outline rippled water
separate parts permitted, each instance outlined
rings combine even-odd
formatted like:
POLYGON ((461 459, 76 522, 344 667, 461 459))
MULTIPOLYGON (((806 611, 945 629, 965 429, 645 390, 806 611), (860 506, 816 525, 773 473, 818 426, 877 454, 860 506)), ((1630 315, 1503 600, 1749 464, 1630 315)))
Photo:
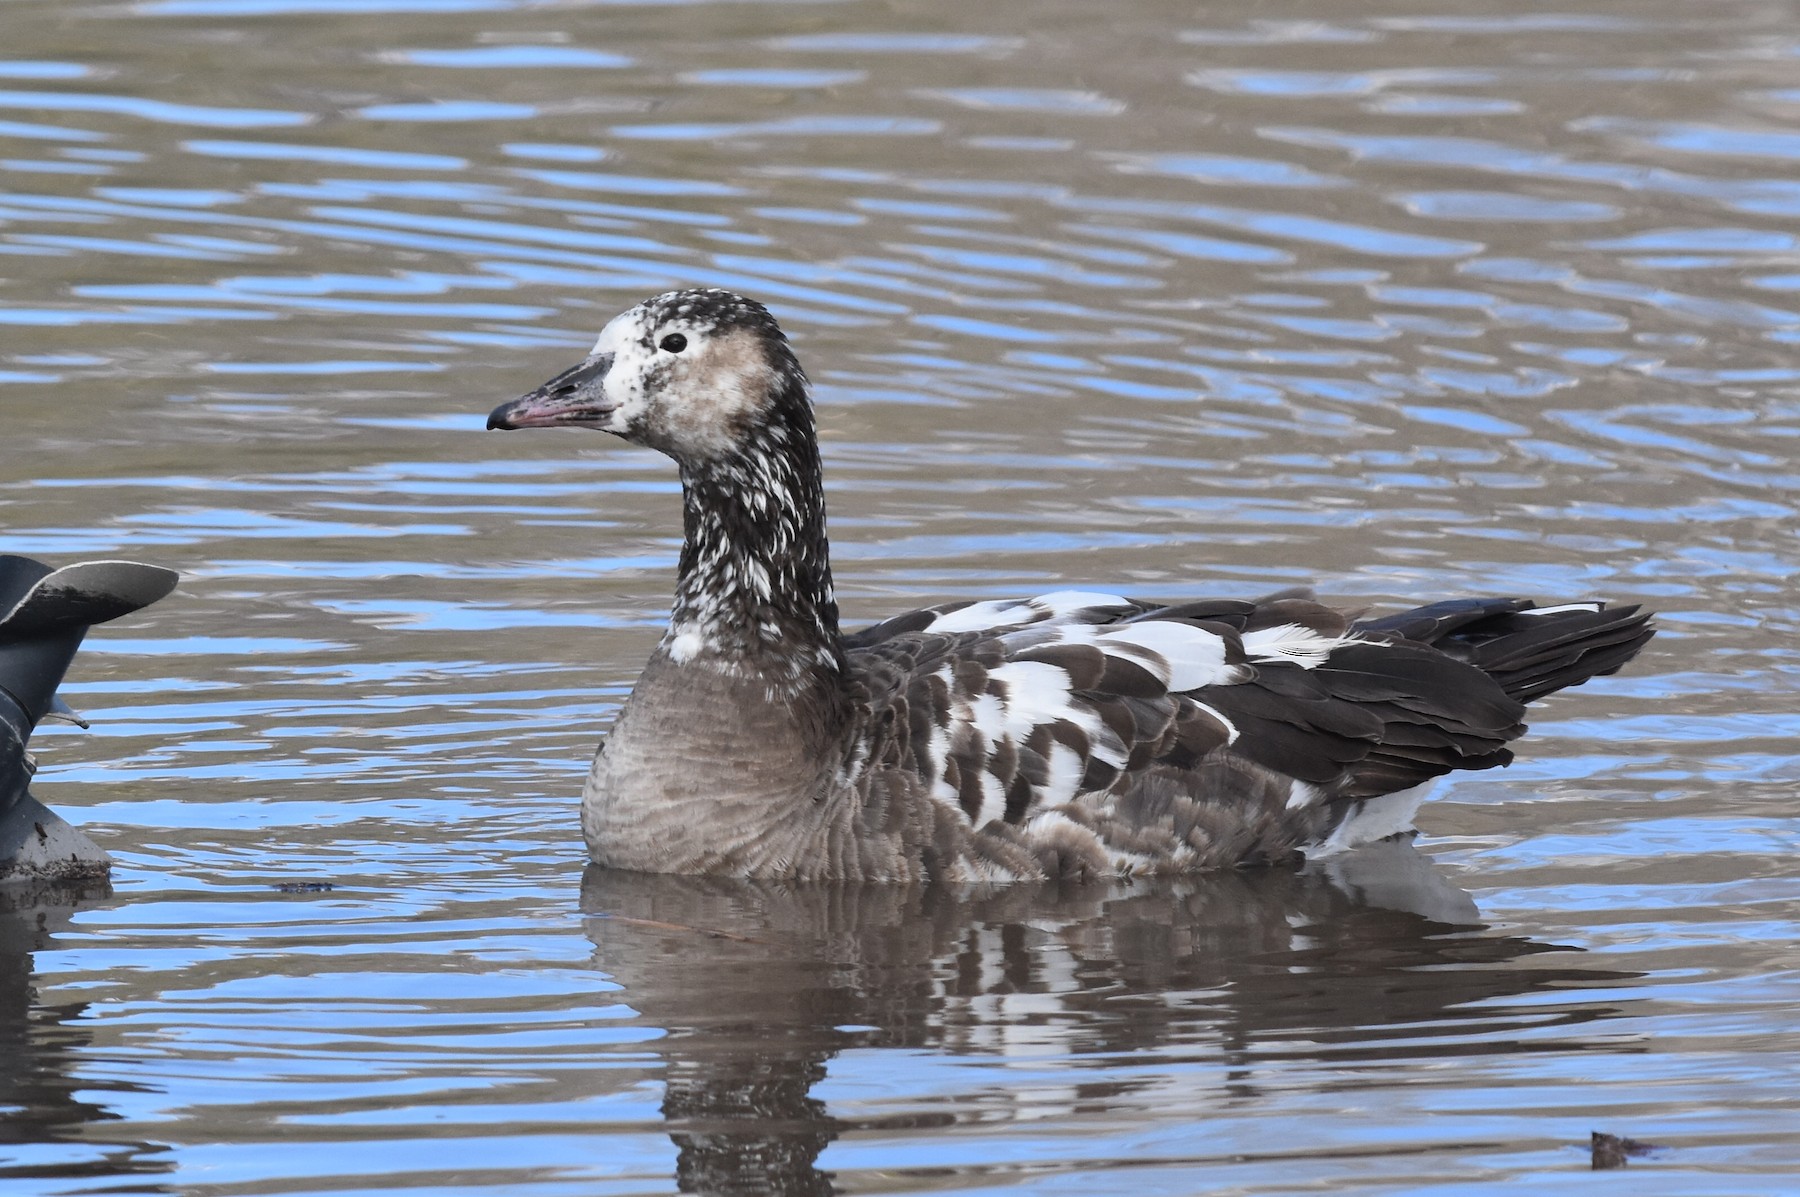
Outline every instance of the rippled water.
POLYGON ((756 1191, 1127 1193, 1573 1189, 1595 1129, 1664 1145, 1629 1165, 1630 1193, 1784 1193, 1800 1170, 1800 791, 1795 515, 1800 427, 1800 4, 1239 4, 509 3, 502 0, 9 0, 0 7, 0 549, 62 560, 125 553, 182 570, 177 595, 93 637, 66 692, 95 729, 42 734, 40 792, 119 858, 112 894, 0 917, 0 1190, 10 1194, 756 1191), (584 876, 574 805, 591 745, 656 637, 678 545, 674 478, 661 459, 591 435, 482 435, 486 410, 575 360, 607 316, 655 289, 730 285, 774 307, 818 381, 841 597, 854 620, 929 600, 1096 583, 1146 597, 1257 593, 1309 579, 1345 602, 1381 605, 1460 593, 1599 594, 1658 606, 1664 633, 1627 673, 1544 704, 1517 766, 1445 786, 1419 839, 1336 867, 1117 889, 865 892, 584 876))

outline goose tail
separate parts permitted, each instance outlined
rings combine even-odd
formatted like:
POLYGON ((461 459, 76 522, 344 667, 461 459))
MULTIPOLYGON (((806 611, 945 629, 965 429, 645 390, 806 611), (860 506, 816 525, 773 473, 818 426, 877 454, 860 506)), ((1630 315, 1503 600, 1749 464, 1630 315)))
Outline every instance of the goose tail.
POLYGON ((1494 679, 1508 696, 1523 704, 1616 671, 1633 658, 1656 633, 1649 613, 1637 605, 1609 605, 1598 600, 1539 606, 1522 599, 1458 599, 1356 624, 1356 630, 1394 635, 1429 644, 1480 669, 1494 679))

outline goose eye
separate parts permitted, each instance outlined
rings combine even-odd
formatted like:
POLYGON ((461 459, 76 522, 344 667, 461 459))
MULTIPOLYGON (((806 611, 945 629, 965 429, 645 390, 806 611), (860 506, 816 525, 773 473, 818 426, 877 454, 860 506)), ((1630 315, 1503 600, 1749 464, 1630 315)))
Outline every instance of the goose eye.
POLYGON ((680 353, 688 346, 687 338, 681 333, 671 333, 662 338, 660 342, 661 349, 670 353, 680 353))

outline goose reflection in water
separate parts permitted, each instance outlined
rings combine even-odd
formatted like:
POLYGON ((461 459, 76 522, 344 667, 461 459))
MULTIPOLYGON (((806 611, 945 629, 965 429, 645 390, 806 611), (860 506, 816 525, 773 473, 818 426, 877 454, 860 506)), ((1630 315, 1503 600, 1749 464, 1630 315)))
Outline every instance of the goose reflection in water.
MULTIPOLYGON (((1226 872, 1170 882, 965 888, 780 884, 624 873, 589 867, 581 897, 597 966, 615 978, 642 1020, 667 1032, 656 1044, 664 1079, 663 1119, 678 1150, 677 1177, 684 1192, 834 1193, 819 1154, 842 1133, 897 1124, 836 1117, 813 1091, 844 1049, 921 1049, 964 1056, 1034 1053, 1068 1068, 1065 1102, 1128 1108, 1155 1101, 1157 1089, 1182 1071, 1222 1075, 1220 1105, 1253 1097, 1285 1060, 1407 1059, 1528 1050, 1505 1032, 1605 1018, 1613 1009, 1575 996, 1551 1010, 1541 1002, 1504 1003, 1549 989, 1612 983, 1627 975, 1584 966, 1572 949, 1482 928, 1475 905, 1406 841, 1388 841, 1325 865, 1226 872), (1118 1069, 1119 1053, 1136 1053, 1152 1068, 1118 1069)), ((991 1122, 995 1104, 1037 1117, 1055 1113, 1040 1085, 1028 1095, 985 1092, 970 1114, 991 1122)), ((941 1099, 929 1118, 952 1124, 941 1099)))
MULTIPOLYGON (((78 1077, 77 1070, 93 1036, 80 1026, 88 1001, 41 1001, 33 973, 35 953, 52 947, 57 936, 67 931, 77 910, 111 896, 111 885, 102 878, 79 881, 0 886, 0 1114, 0 1183, 84 1176, 112 1177, 173 1172, 174 1164, 166 1146, 140 1142, 112 1142, 95 1149, 89 1162, 35 1166, 15 1150, 55 1143, 81 1144, 90 1141, 93 1125, 120 1117, 94 1098, 94 1081, 78 1077)), ((164 1191, 158 1186, 132 1188, 134 1193, 164 1191)))

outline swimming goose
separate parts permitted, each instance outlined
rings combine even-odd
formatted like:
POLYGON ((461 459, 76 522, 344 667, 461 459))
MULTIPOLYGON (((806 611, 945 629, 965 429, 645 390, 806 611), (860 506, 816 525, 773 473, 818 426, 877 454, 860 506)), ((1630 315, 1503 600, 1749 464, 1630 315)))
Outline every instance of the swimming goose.
POLYGON ((776 320, 761 304, 724 290, 663 293, 611 319, 582 363, 490 414, 488 428, 596 428, 673 457, 682 479, 684 537, 669 625, 597 755, 584 789, 581 824, 594 862, 627 870, 803 880, 1003 880, 1174 872, 1329 854, 1409 829, 1428 782, 1449 771, 1506 765, 1528 701, 1619 668, 1652 636, 1646 612, 1591 601, 1541 606, 1515 598, 1455 599, 1362 621, 1297 593, 1159 604, 1087 590, 923 607, 851 634, 841 633, 829 562, 820 460, 806 377, 776 320))

